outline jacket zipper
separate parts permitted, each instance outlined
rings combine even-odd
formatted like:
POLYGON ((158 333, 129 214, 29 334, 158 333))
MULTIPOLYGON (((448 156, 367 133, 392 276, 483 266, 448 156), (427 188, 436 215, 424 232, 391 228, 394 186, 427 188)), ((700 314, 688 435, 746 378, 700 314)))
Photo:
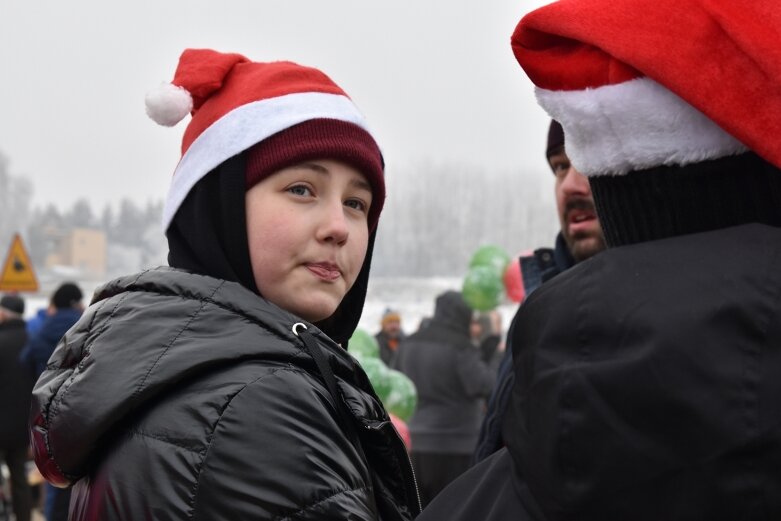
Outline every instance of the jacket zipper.
MULTIPOLYGON (((422 509, 422 504, 417 481, 410 457, 406 449, 402 449, 404 453, 404 458, 399 460, 405 461, 407 465, 407 469, 412 477, 414 492, 414 497, 417 502, 417 513, 414 514, 414 518, 418 516, 422 509)), ((406 447, 403 441, 395 428, 392 427, 393 435, 398 443, 397 442, 397 447, 406 447)), ((381 426, 379 427, 368 425, 363 426, 369 430, 380 430, 381 426)), ((390 419, 382 422, 382 425, 390 423, 390 419)), ((409 485, 405 488, 409 489, 409 485)))

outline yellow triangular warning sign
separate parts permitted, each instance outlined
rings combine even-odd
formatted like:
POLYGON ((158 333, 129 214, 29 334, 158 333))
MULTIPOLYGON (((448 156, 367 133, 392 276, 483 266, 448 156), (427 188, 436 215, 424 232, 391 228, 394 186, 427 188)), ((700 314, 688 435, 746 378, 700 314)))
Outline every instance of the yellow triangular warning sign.
POLYGON ((3 267, 2 272, 0 272, 0 291, 38 291, 38 283, 34 271, 32 263, 19 235, 15 234, 3 267))

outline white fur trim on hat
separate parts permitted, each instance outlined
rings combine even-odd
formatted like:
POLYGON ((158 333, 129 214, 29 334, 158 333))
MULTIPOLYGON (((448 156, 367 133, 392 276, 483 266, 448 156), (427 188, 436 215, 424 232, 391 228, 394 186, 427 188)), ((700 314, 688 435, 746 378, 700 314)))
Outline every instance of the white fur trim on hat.
POLYGON ((554 91, 536 88, 537 101, 553 118, 561 123, 564 130, 566 151, 574 167, 587 176, 618 175, 659 166, 684 165, 742 153, 749 149, 688 103, 658 83, 644 76, 618 84, 576 91, 554 91))
POLYGON ((193 110, 193 100, 191 95, 185 88, 168 83, 161 83, 158 87, 148 92, 145 98, 146 112, 149 117, 157 123, 164 126, 174 126, 193 110))
POLYGON ((364 117, 350 99, 343 95, 311 92, 284 95, 249 103, 237 107, 213 123, 196 138, 181 159, 174 173, 171 185, 163 208, 163 231, 167 230, 177 210, 193 186, 209 172, 226 160, 277 133, 300 123, 315 119, 335 119, 355 124, 369 132, 364 117))

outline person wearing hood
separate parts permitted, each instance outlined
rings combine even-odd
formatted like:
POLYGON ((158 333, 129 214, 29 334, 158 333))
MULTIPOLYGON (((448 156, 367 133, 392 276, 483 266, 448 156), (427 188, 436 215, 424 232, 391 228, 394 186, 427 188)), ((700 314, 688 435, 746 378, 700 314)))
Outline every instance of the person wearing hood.
POLYGON ((512 340, 515 381, 503 431, 508 446, 478 464, 443 492, 418 520, 610 521, 777 520, 781 517, 781 208, 781 41, 781 3, 721 0, 561 0, 524 16, 511 39, 515 56, 536 86, 539 103, 563 126, 572 163, 589 178, 608 249, 536 289, 520 309, 512 340))
POLYGON ((205 519, 310 519, 411 520, 420 510, 407 452, 362 369, 345 350, 363 307, 376 228, 385 195, 382 155, 360 112, 340 87, 319 70, 288 62, 253 63, 242 55, 190 48, 182 53, 173 82, 147 96, 147 113, 159 123, 170 125, 192 113, 163 213, 171 265, 114 280, 98 290, 82 320, 64 337, 34 389, 31 430, 36 462, 44 477, 59 487, 73 487, 70 520, 205 519))
POLYGON ((430 501, 449 483, 469 467, 484 411, 485 400, 489 395, 494 384, 495 370, 489 363, 494 351, 486 353, 473 344, 470 331, 473 313, 458 291, 447 291, 436 298, 434 316, 424 328, 405 339, 400 345, 397 355, 397 367, 413 381, 418 393, 418 405, 408 424, 411 438, 411 454, 424 505, 430 501))

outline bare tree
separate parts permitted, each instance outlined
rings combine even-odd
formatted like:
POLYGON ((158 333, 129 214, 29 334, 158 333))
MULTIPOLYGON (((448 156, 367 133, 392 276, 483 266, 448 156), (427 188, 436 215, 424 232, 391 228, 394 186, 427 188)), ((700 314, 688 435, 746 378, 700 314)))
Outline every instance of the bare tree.
POLYGON ((490 172, 479 166, 469 165, 435 164, 426 162, 409 168, 387 172, 388 195, 379 228, 373 264, 373 274, 391 276, 460 276, 466 271, 470 256, 483 244, 494 244, 503 248, 512 256, 525 249, 552 245, 557 230, 551 179, 542 172, 490 172))
POLYGON ((0 152, 0 250, 5 251, 5 245, 9 245, 14 233, 19 233, 25 236, 27 225, 31 212, 31 203, 33 192, 32 184, 29 180, 19 176, 12 175, 9 170, 9 160, 0 152))

